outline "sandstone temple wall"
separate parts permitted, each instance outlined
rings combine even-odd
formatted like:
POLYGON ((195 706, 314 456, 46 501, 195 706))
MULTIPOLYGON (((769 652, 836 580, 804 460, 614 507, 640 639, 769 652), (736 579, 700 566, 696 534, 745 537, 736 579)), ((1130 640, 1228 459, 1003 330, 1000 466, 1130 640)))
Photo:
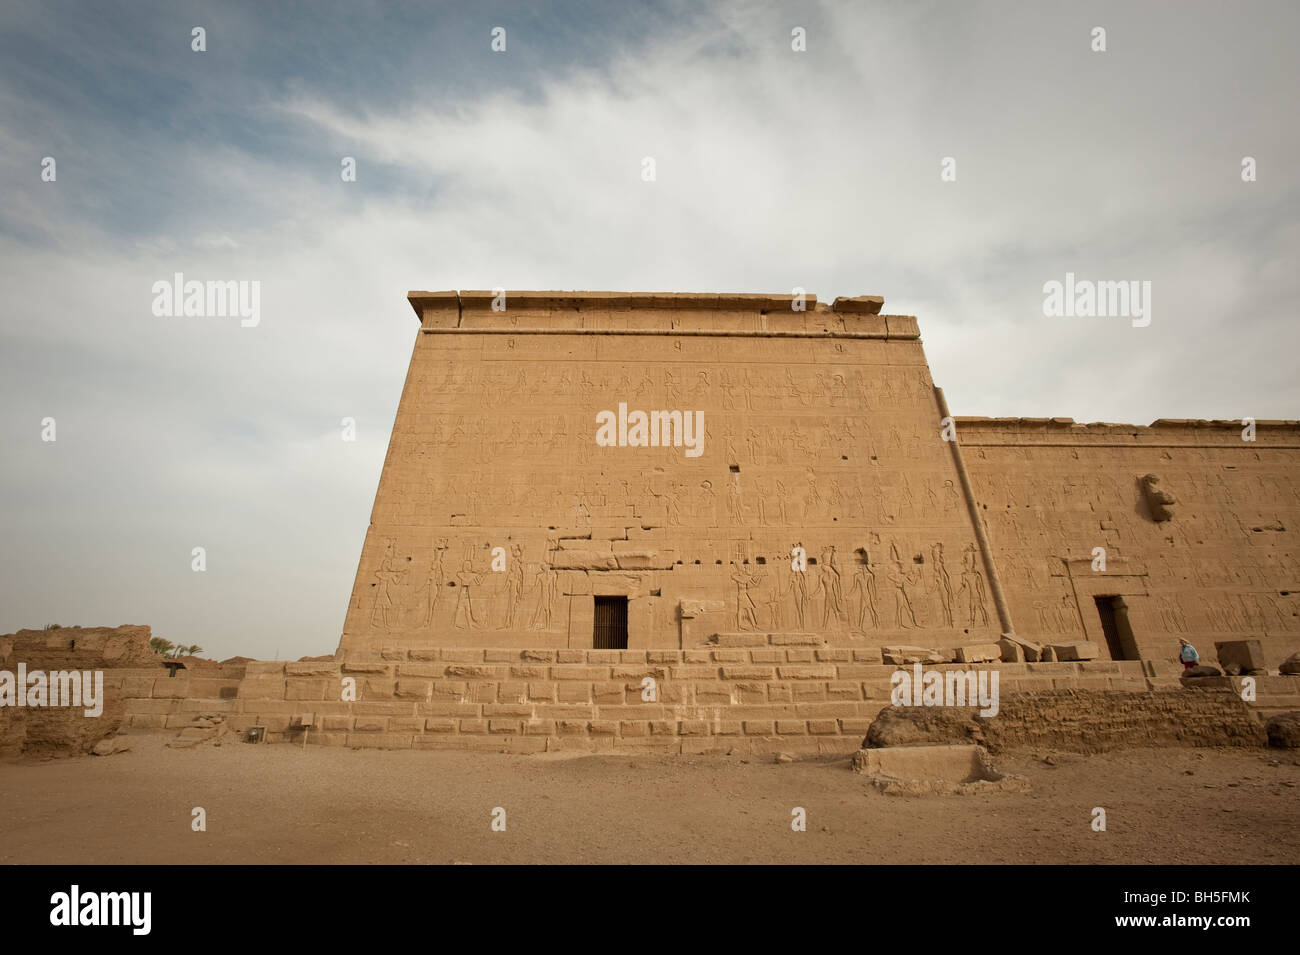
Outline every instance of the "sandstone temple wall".
POLYGON ((1276 667, 1300 645, 1300 551, 1294 539, 1300 524, 1300 426, 1295 422, 1257 421, 1253 440, 1243 440, 1243 422, 1161 420, 1148 427, 1114 424, 1079 424, 1067 419, 957 419, 960 439, 1017 633, 1036 639, 1093 640, 1110 657, 1096 598, 1122 596, 1134 639, 1129 653, 1145 659, 1174 660, 1182 636, 1195 644, 1205 662, 1215 663, 1215 641, 1259 639, 1268 667, 1276 667), (1158 477, 1157 487, 1173 499, 1158 516, 1141 480, 1148 474, 1158 477), (1094 569, 1094 548, 1105 550, 1105 570, 1094 569))
POLYGON ((1148 427, 1039 419, 956 418, 958 441, 944 440, 947 404, 933 384, 914 317, 881 315, 879 297, 797 302, 789 296, 511 292, 412 292, 409 298, 420 324, 340 643, 340 658, 381 658, 385 651, 443 647, 600 650, 597 616, 610 597, 626 602, 626 650, 687 650, 707 647, 715 634, 813 635, 825 647, 875 651, 895 645, 988 648, 1004 632, 1055 646, 1083 640, 1096 646, 1063 659, 1172 659, 1183 635, 1213 664, 1216 640, 1259 639, 1268 667, 1294 652, 1300 621, 1300 557, 1292 542, 1300 512, 1300 426, 1295 422, 1258 421, 1248 441, 1241 422, 1159 421, 1148 427), (635 412, 681 414, 661 440, 636 445, 635 412), (598 443, 603 413, 618 423, 616 447, 598 443), (806 573, 794 572, 794 547, 807 554, 806 573))
POLYGON ((718 631, 815 632, 835 646, 995 643, 1000 629, 949 443, 939 440, 939 407, 913 317, 877 315, 880 299, 842 299, 793 311, 790 297, 507 293, 504 311, 493 311, 491 293, 411 293, 421 321, 340 644, 345 654, 376 653, 387 647, 450 646, 592 648, 595 597, 626 597, 628 649, 701 647, 718 631), (620 407, 703 415, 703 446, 605 447, 596 444, 598 413, 620 407), (796 545, 807 552, 807 573, 791 569, 796 545))

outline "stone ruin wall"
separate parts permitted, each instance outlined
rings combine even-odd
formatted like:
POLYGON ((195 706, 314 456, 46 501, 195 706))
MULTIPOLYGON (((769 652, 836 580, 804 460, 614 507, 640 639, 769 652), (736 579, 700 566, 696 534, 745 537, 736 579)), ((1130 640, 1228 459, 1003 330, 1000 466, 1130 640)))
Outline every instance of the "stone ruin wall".
POLYGON ((1148 427, 1114 424, 1078 424, 1068 419, 1007 419, 957 418, 959 438, 985 521, 1016 632, 1035 640, 1087 639, 1100 645, 1103 658, 1110 658, 1095 597, 1121 595, 1127 607, 1137 651, 1143 659, 1175 660, 1182 636, 1196 646, 1204 662, 1216 665, 1215 641, 1259 639, 1267 666, 1274 669, 1300 646, 1300 552, 1294 540, 1300 519, 1300 426, 1295 422, 1257 421, 1254 441, 1243 440, 1243 422, 1160 420, 1148 427), (1173 499, 1158 521, 1141 482, 1150 473, 1173 499), (1105 549, 1106 571, 1093 570, 1093 550, 1105 549))
POLYGON ((877 315, 880 299, 854 299, 792 311, 790 297, 508 293, 505 311, 492 311, 490 293, 411 293, 421 321, 347 616, 340 649, 347 655, 376 654, 384 648, 434 646, 591 648, 594 595, 628 596, 628 649, 699 647, 716 632, 815 632, 831 646, 876 647, 891 643, 949 646, 996 642, 1000 629, 949 443, 939 440, 939 408, 914 318, 877 315), (595 440, 597 414, 623 403, 631 410, 703 411, 704 452, 691 458, 682 447, 599 447, 595 440), (809 565, 803 576, 791 570, 791 549, 805 547, 809 565), (491 570, 491 548, 499 546, 509 555, 505 572, 491 570))
POLYGON ((104 679, 101 715, 88 719, 82 706, 0 706, 0 759, 24 754, 63 755, 87 752, 97 741, 117 731, 126 718, 126 696, 120 683, 107 674, 145 667, 152 675, 159 671, 159 659, 149 645, 150 627, 129 625, 113 628, 58 628, 43 630, 23 630, 0 636, 0 671, 17 673, 21 663, 28 672, 41 671, 56 680, 55 673, 71 671, 108 671, 104 679))
MULTIPOLYGON (((1010 749, 1044 749, 1080 753, 1097 753, 1135 746, 1212 746, 1257 747, 1266 745, 1265 727, 1240 696, 1240 682, 1224 677, 1213 685, 1190 690, 1176 685, 1153 687, 1144 693, 1125 687, 1099 689, 1072 685, 1061 679, 1059 688, 1019 690, 1004 695, 997 717, 983 720, 975 707, 887 707, 871 723, 864 745, 871 747, 979 743, 994 753, 1010 749)), ((1093 664, 1097 666, 1117 666, 1121 664, 1093 664)), ((1262 678, 1274 682, 1285 678, 1262 678)))

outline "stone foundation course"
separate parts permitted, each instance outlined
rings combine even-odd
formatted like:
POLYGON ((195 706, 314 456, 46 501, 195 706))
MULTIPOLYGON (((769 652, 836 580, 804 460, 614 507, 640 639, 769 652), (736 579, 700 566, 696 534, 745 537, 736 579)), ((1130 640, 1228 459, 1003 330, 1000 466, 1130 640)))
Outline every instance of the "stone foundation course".
MULTIPOLYGON (((666 651, 427 649, 330 662, 248 663, 242 679, 219 680, 155 677, 146 696, 136 675, 138 696, 127 701, 130 728, 180 731, 199 713, 221 714, 237 735, 260 725, 268 741, 356 747, 458 749, 527 753, 578 751, 650 750, 678 753, 735 753, 852 754, 876 721, 889 725, 901 708, 956 725, 967 721, 964 709, 891 707, 893 666, 881 664, 876 649, 766 647, 666 651), (341 699, 346 688, 356 699, 341 699)), ((1151 698, 1169 710, 1159 718, 1201 745, 1248 745, 1248 724, 1263 732, 1231 690, 1192 691, 1179 688, 1176 666, 1094 660, 1080 663, 985 664, 999 674, 1003 711, 989 723, 996 739, 1048 742, 1076 732, 1095 739, 1157 744, 1176 730, 1152 734, 1151 698), (1239 729, 1239 743, 1227 744, 1207 726, 1224 724, 1225 713, 1239 729), (1087 716, 1100 699, 1111 701, 1101 715, 1087 716)), ((949 731, 928 741, 972 742, 949 731)), ((946 665, 935 670, 965 670, 970 666, 946 665)))

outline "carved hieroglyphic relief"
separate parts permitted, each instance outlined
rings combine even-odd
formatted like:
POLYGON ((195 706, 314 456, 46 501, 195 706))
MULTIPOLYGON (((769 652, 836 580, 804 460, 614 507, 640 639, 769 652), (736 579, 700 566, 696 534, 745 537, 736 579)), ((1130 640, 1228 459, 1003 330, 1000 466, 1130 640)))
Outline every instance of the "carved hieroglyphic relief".
MULTIPOLYGON (((396 492, 396 516, 449 531, 474 530, 474 537, 461 537, 459 570, 449 571, 446 535, 430 553, 392 554, 380 560, 371 628, 399 634, 405 626, 455 641, 481 642, 483 630, 513 635, 564 632, 555 604, 575 595, 559 593, 559 576, 541 557, 536 537, 554 532, 631 550, 631 531, 646 539, 662 583, 684 593, 717 592, 722 579, 737 629, 801 629, 848 637, 928 626, 955 628, 953 584, 943 546, 965 546, 971 539, 947 449, 931 439, 932 397, 918 384, 923 376, 897 376, 887 364, 840 365, 831 373, 805 363, 702 366, 622 360, 616 374, 574 363, 513 369, 485 362, 476 368, 443 369, 422 404, 419 428, 399 430, 393 441, 401 479, 423 485, 396 492), (582 405, 614 402, 603 393, 612 383, 640 402, 691 400, 711 424, 707 433, 723 435, 723 445, 700 463, 662 455, 648 468, 600 457, 582 426, 582 405), (841 555, 854 553, 865 529, 923 525, 931 569, 900 561, 893 572, 903 591, 893 622, 882 620, 880 585, 888 577, 879 562, 843 564, 841 555), (768 566, 706 560, 721 526, 750 535, 748 549, 768 566), (405 576, 402 559, 413 555, 428 574, 413 596, 413 615, 405 622, 390 605, 405 576), (483 524, 506 519, 511 543, 506 570, 499 575, 474 556, 495 543, 483 524), (819 558, 800 574, 786 567, 792 542, 809 537, 819 558), (533 461, 536 474, 492 466, 492 462, 533 461), (489 402, 473 400, 483 387, 508 391, 489 402), (545 413, 518 404, 546 394, 545 413), (862 396, 877 395, 874 427, 862 396), (444 463, 448 457, 477 465, 470 472, 444 463), (875 444, 877 432, 890 435, 884 448, 875 444), (484 407, 499 409, 495 425, 484 407), (609 462, 585 474, 592 461, 609 462)), ((381 488, 377 511, 386 509, 387 488, 381 488)), ((850 351, 838 350, 837 362, 853 357, 850 351)), ((738 341, 741 351, 766 351, 738 341)), ((586 568, 588 577, 610 567, 586 568)))
POLYGON ((1294 425, 1260 433, 1254 444, 1243 441, 1239 423, 1164 422, 1152 427, 1062 424, 1054 428, 1014 421, 971 422, 962 426, 962 442, 1019 633, 1105 642, 1095 595, 1123 594, 1140 655, 1173 661, 1180 637, 1188 639, 1213 663, 1215 641, 1246 638, 1259 639, 1267 657, 1284 658, 1300 620, 1293 551, 1286 528, 1300 527, 1295 491, 1300 438, 1294 425), (1085 560, 1082 583, 1042 574, 1043 560, 1085 560), (1107 569, 1097 569, 1097 548, 1106 555, 1107 569))
MULTIPOLYGON (((909 642, 946 647, 996 640, 1000 630, 991 579, 949 444, 940 439, 939 410, 919 340, 909 334, 850 338, 831 333, 776 338, 734 333, 824 320, 824 311, 792 318, 758 310, 661 307, 617 310, 580 304, 475 316, 485 334, 463 327, 418 336, 344 629, 343 647, 375 648, 397 644, 583 646, 593 593, 619 592, 629 598, 629 642, 637 647, 677 647, 682 633, 673 610, 683 598, 721 601, 727 609, 706 626, 763 632, 816 631, 833 646, 909 642), (678 445, 601 447, 594 441, 596 413, 622 404, 631 409, 692 411, 703 415, 703 453, 692 459, 678 445), (602 327, 647 329, 657 334, 591 334, 602 327), (809 556, 805 572, 791 569, 796 544, 809 556), (582 330, 582 334, 529 334, 529 328, 582 330), (672 333, 726 327, 728 335, 672 333)), ((1138 645, 1160 653, 1181 634, 1212 646, 1214 634, 1258 635, 1280 647, 1299 630, 1300 553, 1288 541, 1300 524, 1295 428, 1265 436, 1252 448, 1228 430, 1143 429, 969 421, 958 426, 976 501, 1016 629, 1028 638, 1097 639, 1096 588, 1082 593, 1058 568, 1104 547, 1114 567, 1143 567, 1114 584, 1128 605, 1138 645), (1139 480, 1150 473, 1178 497, 1168 520, 1151 521, 1139 480)))

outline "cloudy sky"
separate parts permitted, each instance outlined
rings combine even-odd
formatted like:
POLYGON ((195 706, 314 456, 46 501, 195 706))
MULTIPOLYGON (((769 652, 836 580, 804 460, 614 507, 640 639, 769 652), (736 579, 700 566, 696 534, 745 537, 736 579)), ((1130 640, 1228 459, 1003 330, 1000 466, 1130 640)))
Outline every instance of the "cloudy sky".
POLYGON ((294 658, 335 649, 417 325, 404 296, 408 289, 492 288, 705 291, 885 295, 887 312, 918 315, 932 369, 956 414, 1047 416, 1144 423, 1158 417, 1299 418, 1300 255, 1298 7, 1293 3, 559 3, 9 3, 0 12, 0 352, 0 633, 28 626, 141 624, 219 657, 294 658), (1069 272, 1086 279, 1151 281, 1151 321, 1044 317, 1043 285, 1069 272), (179 272, 190 278, 261 281, 261 320, 155 317, 152 284, 179 272), (207 572, 191 572, 192 547, 207 548, 207 572), (356 417, 358 440, 340 440, 342 417, 356 417), (356 182, 341 180, 343 156, 356 158, 356 182), (1243 157, 1256 159, 1257 181, 1242 182, 1243 157), (206 52, 191 50, 193 27, 206 29, 206 52), (493 27, 505 28, 506 52, 491 50, 493 27), (657 180, 642 181, 643 158, 654 157, 657 180), (44 418, 55 418, 57 441, 42 441, 44 418), (955 159, 956 181, 941 180, 943 158, 955 159), (1104 27, 1106 52, 1093 52, 1093 28, 1104 27), (794 28, 806 31, 806 52, 791 49, 794 28), (42 181, 43 159, 55 158, 55 181, 42 181))

